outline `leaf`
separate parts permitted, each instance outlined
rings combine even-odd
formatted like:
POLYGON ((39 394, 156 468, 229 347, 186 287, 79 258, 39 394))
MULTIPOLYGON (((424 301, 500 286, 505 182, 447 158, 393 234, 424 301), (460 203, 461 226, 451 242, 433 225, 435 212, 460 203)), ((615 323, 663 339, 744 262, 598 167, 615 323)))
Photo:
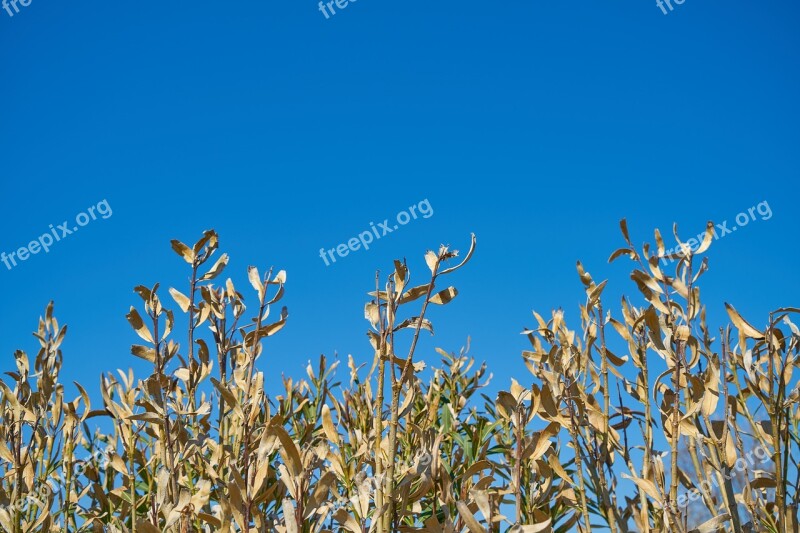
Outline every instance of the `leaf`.
POLYGON ((701 410, 704 416, 708 416, 712 415, 716 409, 720 395, 720 386, 719 372, 715 364, 709 364, 706 371, 705 384, 705 390, 702 401, 702 406, 701 410))
POLYGON ((217 249, 218 243, 218 235, 213 229, 204 231, 203 236, 200 240, 197 241, 193 247, 193 251, 195 254, 199 254, 204 246, 208 243, 209 253, 204 258, 208 258, 213 251, 217 249))
POLYGON ((146 360, 152 363, 155 363, 156 359, 155 349, 139 345, 132 345, 131 349, 131 353, 136 356, 146 360))
POLYGON ((574 487, 576 485, 571 476, 564 468, 561 464, 560 460, 554 455, 556 454, 551 454, 548 458, 548 464, 559 477, 574 487))
POLYGON ((549 439, 557 434, 561 428, 560 424, 556 422, 551 422, 545 430, 543 430, 539 436, 535 446, 530 457, 530 460, 535 461, 545 454, 552 444, 549 439))
POLYGON ((199 512, 197 515, 198 519, 206 523, 212 527, 212 531, 215 530, 221 530, 222 524, 220 520, 213 516, 203 512, 199 512))
POLYGON ((408 269, 406 265, 397 260, 394 261, 395 269, 394 278, 395 286, 395 290, 400 293, 402 293, 406 284, 408 276, 408 269))
POLYGON ((466 256, 462 262, 455 266, 447 269, 442 272, 441 271, 441 275, 445 275, 455 271, 465 265, 471 258, 475 250, 476 244, 476 237, 474 233, 471 236, 471 241, 469 250, 466 256))
POLYGON ((170 310, 165 310, 166 317, 164 331, 160 340, 163 341, 168 337, 172 330, 174 325, 174 313, 170 310))
POLYGON ((624 255, 628 255, 632 259, 636 256, 633 250, 629 248, 621 248, 612 253, 608 260, 609 264, 613 262, 620 257, 624 255))
POLYGON ((179 255, 189 264, 193 264, 195 258, 195 254, 188 246, 177 240, 172 240, 171 242, 173 250, 179 255))
POLYGON ((147 287, 141 285, 134 287, 134 292, 136 292, 144 302, 149 303, 152 295, 152 291, 147 287))
POLYGON ((535 525, 520 525, 514 526, 507 531, 510 533, 539 533, 552 530, 551 526, 552 518, 544 511, 533 509, 535 525))
POLYGON ((5 444, 0 443, 0 459, 3 459, 9 463, 13 464, 15 463, 15 459, 11 452, 5 444))
POLYGON ((431 271, 433 273, 439 260, 437 254, 430 250, 426 252, 425 257, 424 257, 427 265, 431 271))
POLYGON ((754 374, 753 357, 752 350, 749 349, 745 351, 742 357, 744 370, 745 370, 751 382, 756 383, 756 377, 754 374))
POLYGON ((280 270, 273 279, 270 283, 273 284, 285 284, 287 280, 287 274, 285 270, 280 270))
POLYGON ((148 328, 144 324, 142 318, 135 308, 131 307, 129 312, 126 317, 133 328, 140 337, 146 341, 153 343, 153 338, 151 333, 148 328))
POLYGON ((189 298, 174 288, 170 288, 169 291, 174 300, 179 306, 184 313, 187 312, 190 306, 190 302, 189 298))
POLYGON ((782 322, 788 326, 791 330, 793 335, 799 337, 800 337, 800 329, 792 322, 791 321, 788 316, 784 316, 782 320, 782 322))
POLYGON ((92 410, 92 403, 89 399, 89 395, 83 387, 77 381, 73 381, 76 387, 81 394, 81 398, 83 398, 83 404, 85 407, 81 420, 85 419, 87 414, 92 410))
POLYGON ((370 323, 373 328, 377 330, 379 325, 380 319, 379 308, 377 304, 373 302, 368 302, 365 306, 365 317, 370 323))
POLYGON ((109 463, 112 468, 121 474, 127 476, 128 474, 127 466, 120 456, 116 454, 113 454, 109 463))
POLYGON ((322 421, 323 429, 329 441, 336 444, 337 446, 341 444, 340 443, 339 435, 334 424, 332 420, 331 410, 327 404, 323 404, 322 411, 322 421))
POLYGON ((393 331, 397 331, 401 329, 408 328, 416 329, 418 326, 422 329, 427 329, 433 336, 434 332, 433 327, 431 322, 427 319, 422 319, 421 325, 418 317, 413 317, 405 320, 395 327, 393 331))
POLYGON ((775 479, 768 477, 761 476, 754 479, 750 482, 750 487, 755 490, 763 489, 776 488, 777 484, 775 479))
POLYGON ((657 313, 653 307, 649 307, 644 313, 645 322, 650 333, 650 337, 653 343, 658 350, 665 351, 666 349, 663 343, 661 329, 657 313))
POLYGON ((429 285, 423 285, 414 287, 402 294, 398 301, 398 304, 403 304, 411 302, 427 294, 428 289, 429 285))
POLYGON ((280 453, 292 477, 296 479, 302 474, 302 460, 297 446, 286 431, 280 424, 280 418, 277 416, 270 421, 269 431, 275 434, 281 443, 280 453))
POLYGON ((232 394, 229 389, 222 384, 215 378, 211 378, 212 383, 217 389, 220 393, 225 401, 241 419, 244 419, 244 413, 236 398, 232 394))
POLYGON ((209 349, 204 339, 199 339, 194 342, 198 345, 198 357, 201 363, 206 364, 209 359, 209 349))
POLYGON ((471 533, 486 533, 486 531, 480 524, 474 516, 469 507, 463 500, 459 500, 456 504, 460 516, 464 521, 471 533))
POLYGON ((576 267, 578 273, 582 283, 588 287, 593 285, 593 281, 591 275, 586 272, 581 262, 577 260, 576 267))
POLYGON ((654 229, 654 235, 656 243, 658 255, 663 257, 665 253, 665 245, 661 234, 659 229, 654 229))
POLYGON ((334 515, 334 519, 345 529, 354 533, 362 533, 362 529, 355 518, 343 508, 339 508, 334 515))
POLYGON ((627 226, 627 222, 625 218, 620 219, 620 228, 622 233, 625 240, 630 244, 630 239, 628 230, 627 226))
POLYGON ((515 397, 507 391, 499 391, 496 403, 496 407, 500 415, 506 418, 511 418, 511 417, 517 409, 518 403, 515 397))
POLYGON ((714 234, 714 230, 715 226, 713 222, 709 221, 707 224, 706 231, 702 242, 698 248, 695 252, 695 254, 700 254, 706 251, 710 246, 712 242, 714 234))
POLYGON ((645 479, 631 476, 622 472, 621 476, 632 481, 651 498, 658 504, 662 504, 662 498, 658 491, 657 487, 652 481, 645 479))
POLYGON ((696 528, 689 531, 689 533, 713 533, 720 530, 722 524, 723 524, 731 519, 731 516, 726 513, 715 517, 705 522, 696 528))
POLYGON ((261 331, 261 336, 266 337, 273 335, 279 331, 285 326, 288 316, 288 308, 284 306, 281 312, 281 319, 275 323, 265 326, 261 331))
POLYGON ((161 533, 159 529, 150 522, 143 519, 140 519, 136 524, 136 530, 145 533, 161 533))
POLYGON ((735 326, 739 331, 747 337, 758 340, 764 339, 765 335, 759 331, 745 320, 735 309, 734 307, 727 303, 725 303, 726 310, 735 326))
POLYGON ((605 280, 591 290, 588 295, 588 307, 594 307, 595 304, 599 299, 607 283, 607 280, 605 280))
POLYGON ((259 301, 263 299, 264 286, 261 281, 258 269, 254 266, 250 266, 248 269, 248 279, 253 288, 256 290, 259 296, 259 301))
POLYGON ((211 280, 215 278, 223 271, 229 260, 228 254, 223 254, 217 261, 211 269, 204 275, 200 279, 200 281, 204 281, 211 280))
POLYGON ((142 421, 160 424, 163 424, 163 418, 156 413, 152 412, 145 412, 143 413, 137 414, 126 417, 127 420, 138 421, 142 421))
POLYGON ((295 508, 292 502, 289 498, 283 500, 282 508, 286 526, 286 533, 299 533, 297 521, 295 515, 295 508))
MULTIPOLYGON (((491 519, 491 503, 490 503, 488 491, 484 490, 477 490, 475 487, 470 490, 470 495, 475 503, 478 507, 485 520, 487 521, 491 519)), ((488 478, 490 483, 493 478, 488 478)))
POLYGON ((457 296, 458 292, 455 287, 448 287, 448 288, 438 293, 430 298, 430 302, 434 304, 441 305, 445 305, 451 301, 457 296))

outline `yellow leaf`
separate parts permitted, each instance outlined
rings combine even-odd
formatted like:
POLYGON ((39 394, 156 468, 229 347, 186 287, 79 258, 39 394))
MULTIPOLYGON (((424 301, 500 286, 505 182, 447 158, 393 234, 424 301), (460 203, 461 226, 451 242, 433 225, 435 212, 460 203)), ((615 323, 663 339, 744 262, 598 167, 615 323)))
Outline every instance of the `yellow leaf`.
POLYGON ((557 422, 551 422, 546 429, 541 432, 529 460, 535 461, 545 454, 552 444, 550 438, 556 435, 559 431, 561 427, 557 422))
POLYGON ((144 324, 142 319, 138 312, 135 308, 131 307, 130 311, 126 317, 131 325, 139 336, 147 342, 153 343, 153 338, 148 328, 144 324))
POLYGON ((440 305, 444 305, 450 302, 457 296, 458 292, 455 287, 449 287, 442 291, 431 297, 430 302, 434 304, 440 305))
POLYGON ((715 517, 705 522, 696 528, 689 531, 689 533, 712 533, 716 532, 720 530, 722 525, 723 524, 731 519, 731 516, 726 513, 715 517))
POLYGON ((173 250, 179 255, 183 257, 188 264, 192 264, 195 258, 194 252, 187 246, 181 242, 177 240, 172 240, 171 243, 173 250))
POLYGON ((663 505, 661 496, 655 484, 651 481, 646 479, 635 477, 622 473, 621 476, 632 481, 643 491, 658 504, 663 505))
POLYGON ((173 288, 169 288, 169 292, 175 301, 179 306, 183 312, 187 312, 190 306, 190 302, 189 298, 180 292, 173 288))
POLYGON ((200 279, 200 281, 204 281, 213 279, 217 277, 224 269, 228 262, 229 258, 227 254, 223 254, 217 261, 211 269, 204 275, 200 279))
POLYGON ((710 246, 712 242, 714 234, 714 228, 715 226, 713 222, 709 221, 707 224, 706 231, 702 242, 699 247, 695 252, 695 254, 700 254, 706 251, 710 246))
POLYGON ((139 345, 133 345, 131 348, 131 353, 136 356, 144 359, 152 363, 155 363, 155 351, 154 349, 139 345))
POLYGON ((270 423, 269 430, 277 436, 281 444, 280 452, 293 478, 298 478, 302 471, 302 460, 297 446, 286 431, 280 424, 280 419, 277 415, 270 423))
POLYGON ((458 501, 456 504, 460 516, 464 521, 471 533, 486 533, 486 530, 480 524, 474 516, 469 507, 464 501, 458 501))
POLYGON ((212 383, 217 389, 220 393, 225 401, 241 419, 244 419, 244 413, 236 398, 233 395, 227 387, 214 378, 211 378, 212 383))
POLYGON ((745 320, 730 304, 726 303, 724 304, 730 317, 736 328, 747 337, 758 340, 765 338, 765 335, 759 331, 745 320))
POLYGON ((332 418, 331 411, 328 405, 324 404, 322 408, 322 421, 323 429, 325 433, 327 438, 333 443, 340 445, 339 435, 333 423, 332 418))

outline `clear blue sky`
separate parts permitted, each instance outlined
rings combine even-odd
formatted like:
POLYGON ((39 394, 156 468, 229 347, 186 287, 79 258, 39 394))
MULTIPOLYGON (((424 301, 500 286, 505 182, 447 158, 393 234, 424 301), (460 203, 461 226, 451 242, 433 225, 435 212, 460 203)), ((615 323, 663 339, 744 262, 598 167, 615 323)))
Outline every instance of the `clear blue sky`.
POLYGON ((274 266, 288 271, 289 325, 269 344, 261 364, 274 388, 284 373, 302 377, 306 361, 322 353, 371 361, 362 308, 377 267, 388 273, 393 257, 407 257, 416 281, 424 281, 423 251, 444 242, 465 249, 471 231, 479 237, 474 262, 451 279, 462 292, 453 303, 431 315, 438 334, 421 345, 419 356, 434 363, 433 345, 456 351, 471 334, 473 356, 488 362, 498 386, 530 378, 519 356, 528 343, 518 332, 532 324, 531 312, 562 306, 576 328, 582 292, 574 264, 580 258, 596 279, 611 278, 608 307, 618 316, 618 296, 634 291, 625 261, 609 266, 605 260, 621 243, 617 220, 626 216, 637 243, 676 221, 687 236, 701 231, 708 219, 733 225, 737 214, 767 200, 772 218, 754 221, 713 244, 703 293, 714 325, 720 325, 727 300, 760 326, 771 308, 800 304, 797 269, 799 151, 798 2, 687 1, 665 16, 654 2, 412 1, 359 0, 327 20, 312 0, 224 2, 61 2, 34 0, 12 17, 0 10, 0 251, 10 253, 105 199, 113 212, 9 270, 0 262, 0 349, 3 370, 13 370, 13 349, 38 347, 30 333, 49 299, 55 299, 57 316, 71 327, 65 350, 64 381, 79 380, 96 392, 99 372, 132 366, 143 376, 146 366, 129 354, 129 345, 138 341, 123 316, 138 299, 131 289, 138 284, 184 287, 186 267, 168 246, 171 238, 192 242, 208 227, 220 231, 222 248, 233 256, 227 272, 245 290, 247 265, 274 266), (425 198, 435 212, 326 267, 318 250, 335 246, 425 198))

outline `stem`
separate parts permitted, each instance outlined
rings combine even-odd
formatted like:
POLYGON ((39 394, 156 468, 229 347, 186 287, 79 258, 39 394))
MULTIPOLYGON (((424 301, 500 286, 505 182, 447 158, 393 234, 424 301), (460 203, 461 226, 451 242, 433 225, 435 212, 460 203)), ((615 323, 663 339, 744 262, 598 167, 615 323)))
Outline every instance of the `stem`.
POLYGON ((136 533, 136 523, 137 513, 135 481, 136 478, 135 473, 135 461, 136 439, 136 433, 131 429, 130 442, 130 447, 128 451, 129 455, 130 469, 130 487, 131 509, 131 533, 136 533))
MULTIPOLYGON (((163 420, 163 429, 167 445, 165 448, 166 463, 170 474, 170 485, 172 493, 172 498, 169 502, 174 503, 179 494, 177 482, 177 473, 175 469, 174 452, 170 424, 168 402, 167 394, 164 394, 164 390, 160 388, 159 391, 162 396, 162 406, 164 411, 163 420)), ((157 316, 154 316, 154 338, 156 342, 155 347, 159 378, 165 379, 164 369, 165 361, 160 357, 161 349, 161 342, 159 336, 159 321, 157 316)))
POLYGON ((521 525, 522 521, 522 511, 521 507, 522 503, 521 485, 522 469, 522 449, 524 445, 521 423, 522 416, 520 412, 521 406, 518 406, 515 415, 515 430, 517 443, 515 451, 514 479, 515 501, 515 524, 521 525))
MULTIPOLYGON (((383 409, 385 380, 385 362, 384 358, 385 336, 384 320, 381 316, 379 277, 380 273, 376 271, 376 300, 378 307, 380 339, 376 356, 378 357, 378 381, 377 396, 373 412, 374 420, 375 444, 374 448, 375 460, 375 476, 378 481, 376 488, 376 496, 375 501, 376 511, 380 511, 384 505, 383 461, 382 456, 383 409)), ((384 521, 382 517, 377 522, 377 533, 384 533, 384 521)), ((387 297, 387 316, 389 302, 387 297)))
POLYGON ((567 384, 567 392, 568 390, 567 402, 571 423, 570 432, 572 439, 575 455, 576 474, 578 478, 581 502, 581 511, 584 522, 588 531, 591 527, 586 498, 586 490, 583 475, 583 469, 581 456, 582 452, 578 437, 579 433, 577 429, 571 389, 572 384, 571 379, 567 384))
MULTIPOLYGON (((194 320, 197 274, 198 267, 196 257, 192 266, 192 273, 190 285, 190 303, 188 311, 189 329, 188 335, 189 369, 189 384, 190 410, 194 413, 196 410, 196 389, 197 383, 194 382, 195 376, 194 369, 195 365, 194 354, 194 337, 195 327, 194 320)), ((192 427, 196 432, 196 415, 192 414, 192 427)))
POLYGON ((245 483, 245 498, 243 514, 244 514, 244 527, 249 529, 251 515, 252 497, 249 477, 250 463, 250 457, 249 448, 251 437, 250 417, 254 407, 251 402, 252 386, 256 356, 260 342, 259 335, 263 322, 263 317, 266 307, 266 296, 269 285, 269 281, 272 276, 272 270, 271 268, 264 279, 265 288, 261 296, 258 317, 256 323, 256 328, 253 333, 253 341, 250 356, 248 362, 247 383, 247 387, 245 395, 246 409, 244 411, 245 417, 243 431, 243 450, 244 472, 243 479, 245 483))
POLYGON ((611 502, 606 478, 604 466, 607 462, 609 457, 608 438, 610 431, 609 425, 610 411, 610 401, 608 361, 606 348, 605 329, 605 322, 602 304, 598 299, 598 307, 597 314, 599 334, 601 342, 601 371, 603 383, 604 415, 604 428, 602 446, 600 461, 598 465, 598 472, 604 504, 606 517, 612 533, 617 533, 616 513, 617 513, 616 505, 611 502))
MULTIPOLYGON (((388 495, 390 510, 384 521, 385 527, 388 531, 389 525, 395 523, 396 515, 396 500, 394 492, 394 481, 395 463, 397 452, 397 429, 399 418, 399 402, 401 390, 404 382, 410 378, 411 373, 413 356, 419 337, 426 310, 430 300, 437 276, 441 259, 437 259, 433 269, 431 279, 429 283, 407 359, 399 380, 393 380, 390 429, 389 440, 389 451, 390 455, 387 476, 389 485, 388 490, 388 495)), ((395 376, 393 361, 391 375, 395 376)))
MULTIPOLYGON (((651 420, 651 415, 649 374, 645 358, 647 353, 646 342, 643 333, 639 340, 638 350, 639 356, 643 360, 642 376, 645 393, 643 396, 645 416, 645 452, 643 455, 643 460, 642 477, 649 480, 653 448, 653 440, 651 420)), ((647 497, 644 491, 640 490, 639 493, 642 506, 644 533, 650 533, 649 505, 647 497)))

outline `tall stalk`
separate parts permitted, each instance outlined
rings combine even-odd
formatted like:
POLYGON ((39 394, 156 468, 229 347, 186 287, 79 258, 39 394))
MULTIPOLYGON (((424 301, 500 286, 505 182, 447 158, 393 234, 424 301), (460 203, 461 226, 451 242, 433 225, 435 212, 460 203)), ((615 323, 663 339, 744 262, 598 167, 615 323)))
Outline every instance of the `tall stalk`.
MULTIPOLYGON (((399 379, 395 379, 394 364, 390 373, 392 377, 392 397, 390 411, 389 453, 387 478, 388 486, 387 496, 390 511, 385 518, 384 525, 387 531, 392 525, 396 524, 396 513, 397 505, 394 481, 395 465, 397 453, 397 428, 399 420, 399 412, 400 396, 404 383, 412 379, 413 358, 427 309, 435 283, 442 256, 438 256, 432 271, 431 279, 428 284, 421 311, 417 321, 409 351, 399 379)), ((408 390, 411 391, 411 385, 408 390)))

